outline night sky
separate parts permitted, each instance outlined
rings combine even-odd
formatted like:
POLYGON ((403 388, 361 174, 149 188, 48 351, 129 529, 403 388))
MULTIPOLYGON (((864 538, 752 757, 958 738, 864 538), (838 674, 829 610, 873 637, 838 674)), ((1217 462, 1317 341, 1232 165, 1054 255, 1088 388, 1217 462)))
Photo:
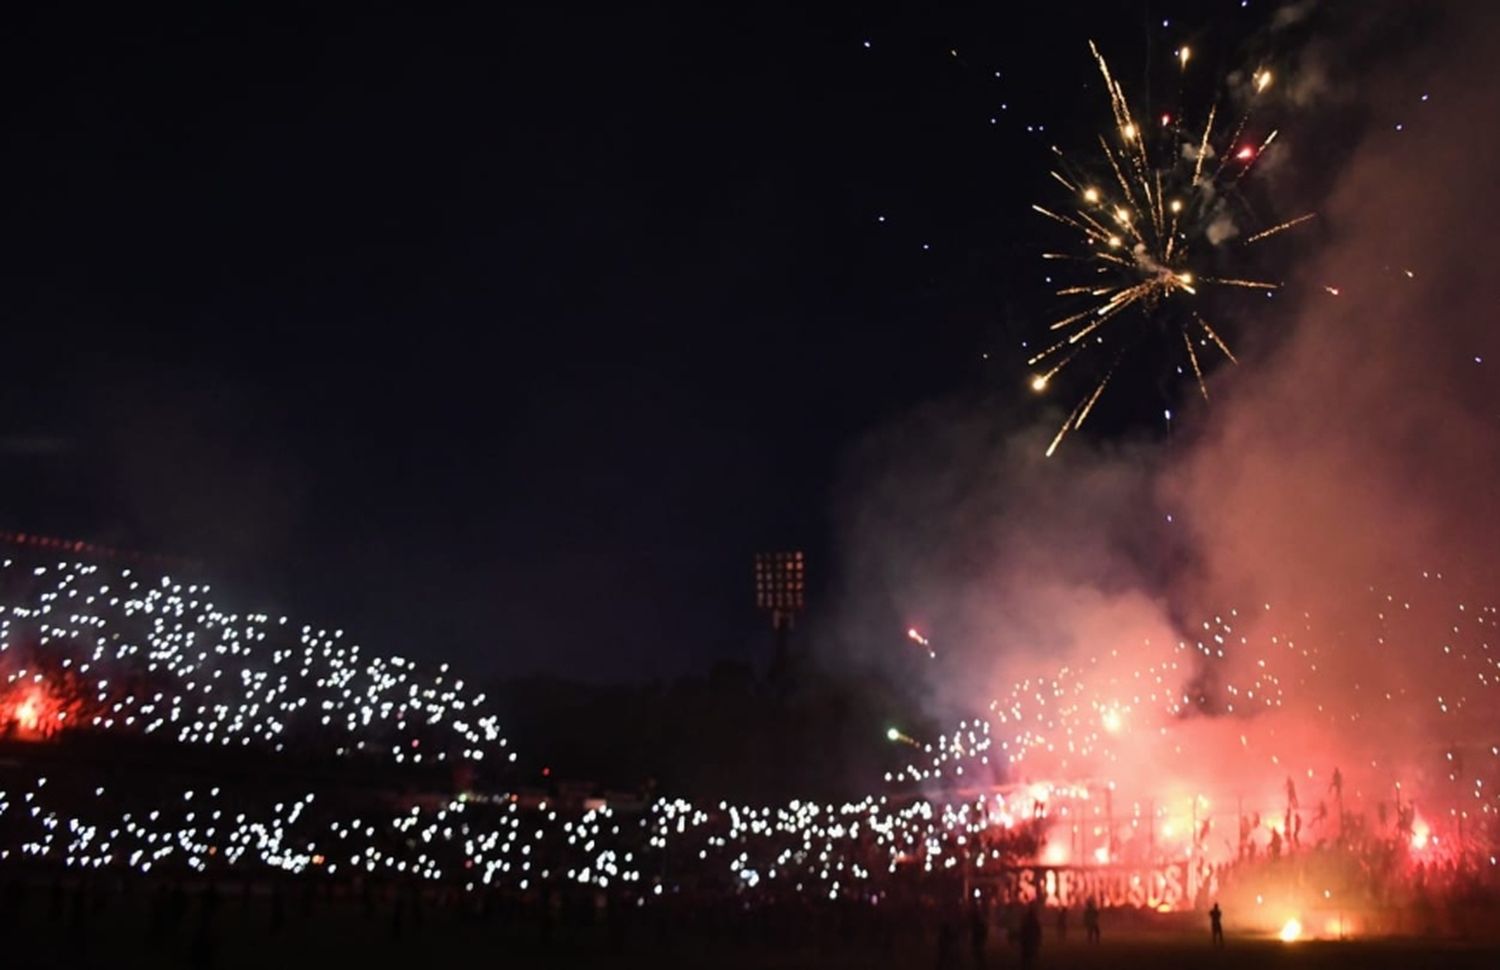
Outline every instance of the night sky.
POLYGON ((817 604, 841 570, 835 522, 846 455, 864 436, 928 401, 960 395, 1034 419, 1020 349, 1044 297, 1032 201, 1043 191, 1053 123, 1084 139, 1101 118, 1086 39, 1109 45, 1130 75, 1186 38, 1209 48, 1265 21, 1267 6, 1213 3, 995 4, 965 16, 836 5, 654 5, 602 15, 494 4, 448 15, 374 6, 354 16, 207 5, 169 16, 46 7, 11 16, 0 34, 4 378, 0 399, 0 525, 194 559, 232 607, 266 609, 345 629, 375 650, 448 658, 494 676, 543 671, 605 680, 676 674, 726 658, 763 662, 766 648, 751 601, 749 559, 761 548, 807 548, 817 604))

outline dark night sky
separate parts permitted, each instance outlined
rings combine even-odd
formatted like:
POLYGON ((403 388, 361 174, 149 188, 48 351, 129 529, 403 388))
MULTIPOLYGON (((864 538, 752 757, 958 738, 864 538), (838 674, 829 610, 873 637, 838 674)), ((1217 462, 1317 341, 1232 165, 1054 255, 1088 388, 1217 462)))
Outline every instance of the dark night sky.
POLYGON ((1024 127, 1079 115, 1092 77, 1084 41, 1092 35, 1139 63, 1148 39, 1165 49, 1207 22, 1226 35, 1264 21, 1266 5, 1198 4, 989 4, 984 14, 685 4, 590 16, 555 5, 489 5, 446 15, 373 6, 352 17, 211 4, 170 16, 43 6, 0 29, 4 378, 0 396, 0 525, 200 559, 232 606, 280 610, 346 629, 377 650, 450 658, 498 675, 540 670, 605 678, 669 674, 763 651, 749 599, 748 560, 758 548, 805 546, 825 588, 839 560, 830 525, 841 458, 862 434, 939 395, 990 395, 1023 410, 1016 348, 1039 294, 1032 201, 1045 177, 1045 140, 1024 127), (1160 26, 1180 9, 1194 24, 1160 26))

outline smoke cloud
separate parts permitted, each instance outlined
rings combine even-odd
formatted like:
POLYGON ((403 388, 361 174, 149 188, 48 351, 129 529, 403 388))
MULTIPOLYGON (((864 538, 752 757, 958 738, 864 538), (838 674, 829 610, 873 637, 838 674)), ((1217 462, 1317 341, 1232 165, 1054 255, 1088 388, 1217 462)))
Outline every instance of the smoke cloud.
MULTIPOLYGON (((868 440, 850 461, 844 638, 868 657, 900 654, 905 627, 921 625, 940 657, 924 669, 937 717, 994 716, 1017 682, 1046 684, 1016 716, 1052 726, 1053 736, 1019 761, 998 753, 996 775, 1012 782, 1047 773, 1132 778, 1142 786, 1162 778, 1275 803, 1291 776, 1309 792, 1326 793, 1336 766, 1368 807, 1393 796, 1394 785, 1435 807, 1495 791, 1493 694, 1500 674, 1500 616, 1487 610, 1496 590, 1499 349, 1500 280, 1488 258, 1500 208, 1490 187, 1500 147, 1500 89, 1491 78, 1500 53, 1500 11, 1464 4, 1401 55, 1378 65, 1319 54, 1313 90, 1359 90, 1365 130, 1318 208, 1321 237, 1265 320, 1281 336, 1254 342, 1240 364, 1211 378, 1212 406, 1197 408, 1174 442, 1091 443, 1075 435, 1054 460, 1040 458, 1054 423, 1016 433, 991 409, 964 402, 933 406, 868 440), (1099 699, 1131 712, 1120 739, 1103 738, 1088 712, 1099 699), (1069 732, 1053 716, 1068 702, 1078 708, 1069 732)), ((1277 185, 1318 162, 1314 132, 1277 185)), ((1296 4, 1278 28, 1312 17, 1312 4, 1296 4)))

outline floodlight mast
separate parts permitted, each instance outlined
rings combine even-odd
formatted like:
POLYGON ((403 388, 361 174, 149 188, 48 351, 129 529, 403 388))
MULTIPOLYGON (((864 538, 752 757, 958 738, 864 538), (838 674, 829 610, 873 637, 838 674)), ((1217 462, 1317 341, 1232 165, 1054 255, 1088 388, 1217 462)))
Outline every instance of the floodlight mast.
POLYGON ((802 551, 782 551, 756 554, 754 558, 755 587, 757 608, 770 615, 774 644, 770 675, 772 681, 784 684, 789 677, 791 664, 790 637, 797 616, 805 608, 805 557, 802 551))

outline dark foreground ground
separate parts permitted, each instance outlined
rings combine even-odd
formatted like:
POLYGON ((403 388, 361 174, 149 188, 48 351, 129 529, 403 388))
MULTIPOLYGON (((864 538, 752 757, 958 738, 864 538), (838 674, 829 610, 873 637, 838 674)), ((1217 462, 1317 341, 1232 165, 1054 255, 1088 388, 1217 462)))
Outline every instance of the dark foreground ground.
MULTIPOLYGON (((444 967, 671 968, 917 968, 978 966, 966 934, 949 962, 940 961, 936 941, 911 939, 883 945, 871 940, 807 943, 769 943, 748 933, 710 935, 686 930, 655 931, 619 941, 600 928, 561 930, 546 942, 530 927, 507 927, 473 921, 427 918, 421 926, 404 925, 399 932, 387 921, 331 912, 312 919, 290 920, 273 934, 262 919, 227 908, 207 935, 185 925, 170 933, 154 932, 128 907, 97 915, 85 924, 24 913, 1 928, 0 968, 254 968, 258 970, 360 970, 389 967, 416 970, 444 967)), ((1037 966, 1157 970, 1200 967, 1375 968, 1500 968, 1500 945, 1447 940, 1399 940, 1283 943, 1262 939, 1233 939, 1222 952, 1211 949, 1204 938, 1158 934, 1088 946, 1081 939, 1045 940, 1037 966)), ((984 951, 984 967, 1019 967, 1019 952, 994 936, 984 951)))

